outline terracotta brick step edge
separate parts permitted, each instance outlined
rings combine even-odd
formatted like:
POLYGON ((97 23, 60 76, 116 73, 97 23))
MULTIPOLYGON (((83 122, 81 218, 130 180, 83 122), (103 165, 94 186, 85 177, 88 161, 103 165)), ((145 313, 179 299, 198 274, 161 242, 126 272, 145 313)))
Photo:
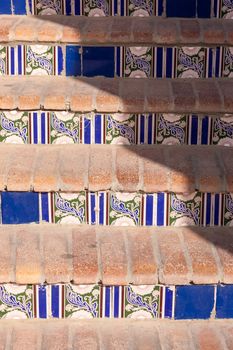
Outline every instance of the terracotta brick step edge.
POLYGON ((79 112, 88 112, 97 111, 103 113, 112 113, 116 112, 131 113, 154 113, 158 112, 169 113, 184 113, 203 114, 233 113, 233 96, 232 92, 233 82, 232 78, 187 79, 119 78, 80 78, 56 76, 16 76, 12 77, 6 76, 1 78, 0 83, 0 110, 10 110, 14 109, 25 110, 36 110, 40 109, 53 110, 67 110, 79 112))
POLYGON ((10 16, 2 15, 0 21, 0 42, 8 44, 15 43, 43 43, 56 44, 65 43, 84 45, 108 45, 151 46, 155 45, 164 46, 215 46, 220 45, 233 46, 233 25, 231 20, 223 19, 179 19, 152 17, 108 17, 102 18, 79 16, 62 16, 58 15, 52 16, 10 16))
POLYGON ((195 349, 200 350, 208 349, 225 350, 233 348, 233 326, 231 320, 197 320, 193 321, 149 320, 117 319, 103 319, 51 320, 2 320, 0 331, 0 345, 1 349, 25 349, 38 350, 42 349, 51 350, 57 349, 66 350, 114 350, 118 349, 133 350, 141 350, 150 349, 159 350, 164 349, 168 350, 179 349, 191 350, 195 349))
POLYGON ((54 192, 52 191, 75 192, 87 189, 91 191, 110 190, 114 191, 131 192, 142 191, 146 193, 162 192, 189 193, 196 191, 217 193, 228 192, 233 192, 233 148, 221 146, 153 145, 83 145, 79 144, 45 145, 18 145, 1 143, 0 148, 0 190, 19 191, 54 192))
POLYGON ((200 228, 196 227, 130 227, 46 224, 33 224, 29 225, 0 225, 1 252, 0 259, 0 283, 36 284, 41 283, 61 283, 92 284, 101 283, 105 285, 151 285, 158 284, 173 285, 202 284, 233 283, 233 232, 231 227, 200 228))

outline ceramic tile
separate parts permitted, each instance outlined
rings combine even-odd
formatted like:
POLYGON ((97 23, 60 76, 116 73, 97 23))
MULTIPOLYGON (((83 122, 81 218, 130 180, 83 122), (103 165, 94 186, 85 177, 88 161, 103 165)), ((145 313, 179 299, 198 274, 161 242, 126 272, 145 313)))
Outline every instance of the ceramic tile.
POLYGON ((49 116, 50 122, 50 128, 49 132, 50 138, 50 143, 55 144, 80 143, 80 122, 81 118, 79 114, 72 113, 66 112, 51 112, 49 116))
POLYGON ((216 318, 233 318, 233 285, 218 285, 217 288, 216 307, 216 318))
POLYGON ((101 76, 110 77, 114 77, 115 73, 115 58, 114 47, 83 47, 83 75, 88 77, 101 76))
POLYGON ((177 1, 171 0, 167 0, 166 3, 166 11, 167 17, 196 17, 196 0, 188 0, 190 1, 182 0, 175 0, 177 1))
POLYGON ((2 75, 6 75, 8 71, 8 51, 6 46, 4 46, 0 45, 0 76, 2 75))
MULTIPOLYGON (((26 9, 26 0, 12 0, 13 8, 13 13, 16 15, 25 15, 27 14, 26 9)), ((5 1, 7 0, 3 0, 5 1)))
POLYGON ((19 285, 5 284, 0 286, 0 319, 22 319, 33 318, 33 289, 31 285, 19 285))
POLYGON ((69 76, 80 76, 81 74, 81 61, 80 46, 72 46, 68 45, 67 47, 66 45, 66 75, 69 76))
POLYGON ((106 141, 107 144, 133 144, 137 142, 135 142, 136 136, 136 117, 135 115, 123 114, 115 114, 113 115, 106 115, 105 120, 105 125, 106 129, 105 133, 106 141))
POLYGON ((202 196, 200 192, 196 192, 189 195, 185 195, 171 194, 169 199, 169 225, 176 226, 195 226, 200 225, 201 220, 202 202, 202 196))
POLYGON ((217 145, 228 146, 232 146, 233 144, 233 117, 228 116, 228 117, 217 118, 213 120, 213 129, 212 144, 217 145))
POLYGON ((123 193, 117 192, 119 193, 110 193, 109 198, 109 224, 119 226, 129 226, 140 225, 141 221, 141 209, 142 195, 135 193, 123 193))
POLYGON ((156 143, 159 144, 166 144, 170 145, 177 144, 187 144, 187 116, 183 115, 165 114, 160 114, 162 115, 158 115, 157 119, 156 128, 156 143))
POLYGON ((4 0, 0 2, 0 15, 3 14, 10 14, 8 15, 12 14, 11 1, 12 0, 4 0))
POLYGON ((84 191, 77 193, 54 193, 54 222, 61 224, 79 224, 87 222, 87 200, 86 193, 84 191))
POLYGON ((207 55, 207 50, 206 48, 196 47, 181 47, 183 48, 178 48, 176 51, 176 72, 175 76, 177 77, 184 78, 201 78, 205 77, 206 73, 207 55))
POLYGON ((124 77, 139 78, 153 77, 153 71, 154 49, 151 47, 126 47, 124 51, 124 77))
POLYGON ((2 224, 13 224, 34 223, 39 223, 39 197, 38 193, 32 192, 2 192, 1 195, 2 219, 2 224))
POLYGON ((29 113, 27 112, 7 111, 9 112, 0 112, 0 142, 9 143, 16 143, 21 144, 30 142, 29 135, 29 113))
POLYGON ((223 221, 223 225, 226 226, 233 226, 233 194, 231 193, 229 193, 224 195, 223 213, 224 216, 223 221))
POLYGON ((190 285, 186 286, 176 286, 175 303, 175 319, 207 319, 211 317, 214 306, 214 286, 206 285, 190 285))

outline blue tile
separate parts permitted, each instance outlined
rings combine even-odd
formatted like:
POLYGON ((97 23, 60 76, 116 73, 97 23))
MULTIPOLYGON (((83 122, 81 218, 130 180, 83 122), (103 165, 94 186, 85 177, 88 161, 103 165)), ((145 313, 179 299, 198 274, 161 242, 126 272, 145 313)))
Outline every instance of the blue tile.
POLYGON ((211 0, 197 0, 197 16, 200 18, 210 18, 211 12, 211 0))
POLYGON ((63 48, 59 47, 57 49, 57 63, 58 65, 57 70, 57 74, 60 75, 62 74, 63 68, 63 54, 62 49, 63 48))
POLYGON ((11 0, 0 0, 0 14, 12 14, 11 7, 11 0))
POLYGON ((195 17, 196 15, 196 0, 188 0, 190 1, 184 0, 167 0, 166 13, 168 18, 169 17, 195 17))
MULTIPOLYGON (((65 14, 67 15, 71 15, 71 0, 66 0, 65 3, 66 7, 65 14)), ((78 2, 80 1, 75 1, 78 2)))
POLYGON ((81 74, 81 56, 79 52, 80 48, 79 46, 67 46, 66 49, 66 75, 69 76, 80 76, 81 74))
POLYGON ((115 64, 114 63, 114 47, 84 47, 83 50, 83 75, 88 77, 101 76, 110 77, 114 77, 115 64))
POLYGON ((51 288, 52 292, 51 294, 52 304, 51 302, 52 310, 52 317, 58 318, 60 316, 59 311, 59 298, 60 286, 58 285, 52 285, 51 288))
POLYGON ((172 318, 173 302, 173 290, 169 287, 165 287, 165 300, 164 317, 167 318, 172 318))
POLYGON ((233 318, 233 285, 219 285, 221 286, 217 286, 217 291, 216 310, 216 318, 233 318))
POLYGON ((45 285, 41 285, 40 287, 39 285, 38 296, 38 304, 39 318, 47 318, 47 306, 46 297, 47 287, 45 285))
POLYGON ((190 285, 188 286, 180 286, 176 287, 175 306, 175 319, 209 319, 214 306, 214 286, 204 285, 190 285))
POLYGON ((2 197, 2 224, 21 224, 26 223, 39 222, 39 199, 38 193, 30 192, 2 192, 1 199, 2 197))
MULTIPOLYGON (((14 14, 19 15, 24 15, 28 14, 26 12, 26 0, 13 0, 14 12, 14 14)), ((6 0, 2 0, 4 1, 6 0)))

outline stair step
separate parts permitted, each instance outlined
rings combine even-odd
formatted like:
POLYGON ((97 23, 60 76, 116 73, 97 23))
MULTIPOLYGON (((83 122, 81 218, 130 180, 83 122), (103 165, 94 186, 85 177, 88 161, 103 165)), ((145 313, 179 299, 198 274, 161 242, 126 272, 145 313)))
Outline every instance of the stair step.
POLYGON ((64 350, 73 349, 85 350, 89 349, 94 350, 101 349, 105 350, 118 349, 138 350, 151 349, 164 349, 168 350, 177 349, 189 350, 198 349, 202 350, 212 348, 216 350, 229 350, 233 348, 232 321, 228 320, 213 320, 181 321, 159 320, 138 320, 126 319, 116 320, 112 319, 106 320, 103 319, 99 320, 19 320, 14 320, 1 322, 0 339, 0 346, 4 349, 10 346, 13 349, 42 349, 51 350, 56 348, 64 350))
POLYGON ((2 247, 0 259, 0 283, 38 284, 43 283, 61 283, 94 284, 101 282, 105 285, 153 285, 158 284, 173 285, 202 284, 233 283, 233 258, 232 243, 233 235, 231 227, 145 227, 130 227, 75 225, 41 224, 33 224, 29 225, 0 225, 0 238, 2 247))
POLYGON ((164 46, 213 46, 222 45, 233 46, 233 26, 232 22, 226 19, 188 19, 149 17, 104 17, 99 18, 95 17, 73 16, 63 16, 59 15, 43 16, 10 16, 2 15, 0 22, 0 43, 42 43, 57 44, 64 43, 84 45, 108 45, 151 46, 155 45, 164 46))
POLYGON ((118 112, 127 113, 156 113, 209 114, 220 114, 233 113, 232 79, 227 78, 191 79, 144 79, 132 78, 128 79, 122 78, 79 78, 56 76, 2 76, 0 83, 0 109, 5 110, 37 110, 41 109, 50 110, 68 110, 80 112, 97 112, 110 113, 118 112))
POLYGON ((26 191, 47 192, 54 191, 75 192, 84 190, 95 191, 108 190, 128 192, 143 191, 148 193, 159 192, 191 193, 195 191, 220 193, 225 192, 233 192, 233 168, 232 164, 233 154, 233 149, 222 146, 185 146, 175 145, 171 146, 163 145, 110 145, 72 145, 68 144, 60 145, 20 145, 2 143, 0 149, 0 190, 17 191, 26 191))

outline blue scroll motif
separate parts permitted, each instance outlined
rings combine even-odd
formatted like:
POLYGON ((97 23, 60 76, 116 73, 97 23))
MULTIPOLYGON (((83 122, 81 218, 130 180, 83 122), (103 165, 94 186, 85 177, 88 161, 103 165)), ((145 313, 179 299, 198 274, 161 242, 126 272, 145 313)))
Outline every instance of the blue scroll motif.
POLYGON ((163 116, 160 116, 159 122, 158 125, 158 129, 161 130, 162 130, 166 129, 169 133, 171 135, 176 138, 181 142, 179 143, 184 143, 185 139, 185 134, 184 129, 177 125, 176 125, 173 123, 166 120, 165 120, 163 116))
POLYGON ((127 49, 126 52, 126 64, 128 65, 133 64, 133 67, 137 67, 140 70, 146 73, 147 76, 150 76, 151 71, 151 67, 150 63, 146 61, 146 60, 136 56, 129 50, 131 49, 127 49))
POLYGON ((126 297, 128 302, 134 306, 141 308, 143 308, 151 313, 155 317, 159 316, 158 315, 158 305, 157 301, 154 301, 150 304, 145 302, 141 296, 133 292, 129 286, 128 285, 127 290, 126 297))
POLYGON ((139 210, 138 208, 134 210, 131 211, 130 209, 126 208, 125 203, 122 202, 112 195, 111 198, 111 205, 112 209, 118 212, 126 215, 133 219, 136 223, 137 225, 139 222, 139 210))
POLYGON ((185 67, 193 70, 197 72, 201 78, 204 68, 204 64, 201 62, 196 63, 195 60, 195 58, 189 56, 184 53, 183 51, 179 50, 179 63, 183 64, 185 67))
POLYGON ((58 13, 60 13, 61 9, 61 1, 59 0, 39 0, 39 4, 44 8, 49 8, 53 9, 58 13))
POLYGON ((226 197, 226 207, 227 211, 228 211, 233 214, 233 200, 230 194, 227 194, 226 197))
POLYGON ((74 216, 78 217, 82 222, 84 218, 84 208, 82 207, 77 210, 76 208, 72 207, 70 203, 56 194, 55 200, 55 204, 57 208, 61 210, 61 211, 65 213, 69 213, 74 214, 74 216))
POLYGON ((152 15, 153 11, 153 1, 134 0, 129 1, 135 6, 135 11, 136 9, 136 8, 143 9, 147 11, 149 15, 152 15))
POLYGON ((223 0, 223 4, 227 7, 229 8, 233 8, 233 0, 223 0))
POLYGON ((103 0, 93 0, 91 4, 92 4, 92 8, 96 7, 102 10, 105 14, 105 15, 109 15, 109 6, 107 2, 103 0))
POLYGON ((0 71, 3 75, 4 74, 7 72, 5 71, 6 69, 5 65, 6 67, 5 62, 1 57, 0 59, 0 71))
POLYGON ((66 298, 68 302, 72 305, 88 312, 94 317, 97 317, 98 315, 98 305, 97 301, 93 301, 92 297, 87 296, 84 298, 71 290, 70 286, 67 286, 66 293, 66 298), (86 301, 87 299, 88 301, 88 302, 86 301))
POLYGON ((200 212, 199 208, 195 208, 192 210, 189 208, 188 208, 186 203, 179 199, 177 199, 173 194, 171 197, 171 206, 173 210, 180 214, 184 214, 184 215, 193 219, 196 225, 198 225, 199 221, 199 216, 200 212))
POLYGON ((29 62, 34 61, 40 66, 38 67, 40 67, 48 72, 48 74, 51 74, 52 72, 52 65, 50 61, 44 57, 41 57, 32 51, 30 46, 29 45, 27 52, 27 59, 29 62))
POLYGON ((107 128, 111 129, 114 128, 118 130, 119 130, 120 134, 121 135, 129 140, 130 143, 133 143, 134 141, 134 131, 129 126, 122 124, 119 123, 110 116, 108 114, 107 119, 107 123, 108 121, 107 128))
POLYGON ((32 304, 30 301, 26 302, 26 300, 23 300, 23 302, 21 302, 18 300, 17 300, 16 296, 9 294, 5 291, 3 286, 0 286, 0 299, 2 303, 10 307, 15 308, 27 314, 28 318, 32 318, 32 304))
POLYGON ((0 123, 3 129, 9 132, 17 135, 21 137, 26 144, 27 140, 27 129, 28 128, 24 127, 21 129, 15 126, 14 122, 9 120, 1 113, 0 114, 0 123))
POLYGON ((233 125, 228 123, 226 123, 223 121, 219 119, 216 119, 215 124, 215 128, 221 132, 219 133, 223 134, 225 131, 226 136, 230 138, 233 138, 233 125))
POLYGON ((78 142, 78 129, 71 130, 66 127, 64 122, 63 122, 57 118, 55 114, 53 112, 52 119, 52 127, 60 133, 67 135, 73 139, 75 141, 73 142, 78 142))

